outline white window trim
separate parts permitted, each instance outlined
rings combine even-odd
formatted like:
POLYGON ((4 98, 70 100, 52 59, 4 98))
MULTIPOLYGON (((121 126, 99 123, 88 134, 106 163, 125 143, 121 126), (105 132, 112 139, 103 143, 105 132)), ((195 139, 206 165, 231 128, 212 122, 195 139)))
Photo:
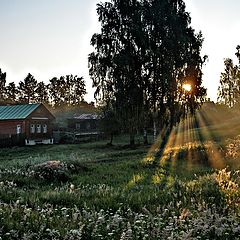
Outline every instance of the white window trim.
POLYGON ((16 127, 16 133, 19 134, 21 133, 21 125, 19 123, 16 127))
POLYGON ((34 134, 36 130, 35 128, 35 124, 31 124, 30 129, 30 133, 34 134))
POLYGON ((33 120, 48 120, 48 118, 46 117, 32 117, 33 120))
POLYGON ((41 133, 41 124, 37 124, 36 131, 37 133, 41 133))
POLYGON ((43 133, 47 133, 47 126, 48 128, 47 124, 43 124, 43 133))

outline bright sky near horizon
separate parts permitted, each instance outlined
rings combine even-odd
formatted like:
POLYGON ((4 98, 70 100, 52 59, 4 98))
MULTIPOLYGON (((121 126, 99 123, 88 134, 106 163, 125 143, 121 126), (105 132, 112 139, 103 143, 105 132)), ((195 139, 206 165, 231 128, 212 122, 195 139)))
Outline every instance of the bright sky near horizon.
MULTIPOLYGON (((93 50, 90 44, 91 35, 100 30, 96 12, 96 4, 101 0, 43 0, 39 1, 35 0, 0 0, 0 28, 1 32, 0 43, 0 67, 2 71, 7 72, 7 82, 18 82, 24 79, 29 72, 39 81, 47 82, 53 77, 59 77, 63 75, 72 74, 85 77, 88 93, 86 97, 86 101, 92 101, 94 91, 91 87, 92 84, 88 74, 88 63, 87 58, 89 53, 93 50)), ((223 62, 224 58, 231 57, 237 65, 235 56, 236 46, 240 44, 240 13, 239 15, 240 4, 240 0, 185 0, 187 9, 192 19, 192 27, 198 31, 201 30, 205 39, 203 44, 202 55, 209 55, 209 60, 203 70, 204 74, 203 81, 203 85, 208 88, 208 95, 212 100, 216 100, 217 88, 221 71, 223 71, 223 62)))

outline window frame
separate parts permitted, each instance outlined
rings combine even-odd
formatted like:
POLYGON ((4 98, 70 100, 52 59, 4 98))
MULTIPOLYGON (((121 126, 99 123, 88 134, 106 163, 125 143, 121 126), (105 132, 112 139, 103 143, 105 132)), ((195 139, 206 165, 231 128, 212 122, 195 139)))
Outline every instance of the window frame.
POLYGON ((42 126, 43 130, 43 133, 46 134, 48 130, 48 128, 47 124, 43 124, 42 126))
POLYGON ((17 124, 16 127, 16 133, 17 135, 21 134, 22 128, 21 129, 21 124, 17 124))
POLYGON ((37 124, 36 129, 36 133, 41 133, 41 124, 37 124))
POLYGON ((30 127, 30 133, 33 134, 36 132, 36 128, 35 124, 31 124, 30 127))

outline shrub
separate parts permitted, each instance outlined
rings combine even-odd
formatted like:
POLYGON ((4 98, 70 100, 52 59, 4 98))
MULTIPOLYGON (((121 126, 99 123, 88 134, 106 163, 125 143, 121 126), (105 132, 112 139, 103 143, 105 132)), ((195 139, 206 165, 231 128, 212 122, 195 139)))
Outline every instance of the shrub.
POLYGON ((240 157, 240 135, 239 135, 234 139, 229 139, 227 140, 226 151, 226 157, 229 157, 235 159, 239 159, 240 157))
POLYGON ((34 172, 33 174, 35 177, 50 181, 55 181, 66 182, 69 178, 67 174, 67 168, 65 164, 59 161, 49 161, 44 163, 36 165, 33 168, 34 172))

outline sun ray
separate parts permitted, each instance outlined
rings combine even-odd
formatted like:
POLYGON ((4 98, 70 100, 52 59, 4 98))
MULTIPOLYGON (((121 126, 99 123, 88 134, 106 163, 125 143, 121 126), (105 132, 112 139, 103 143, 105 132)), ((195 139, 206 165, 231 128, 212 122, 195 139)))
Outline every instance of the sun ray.
POLYGON ((192 145, 194 142, 194 140, 192 132, 192 119, 190 116, 188 120, 189 124, 188 126, 189 138, 188 148, 187 159, 187 169, 191 170, 193 165, 193 150, 192 152, 193 147, 192 145))
POLYGON ((154 162, 155 160, 155 156, 159 151, 162 141, 162 137, 164 134, 166 130, 167 129, 163 128, 157 137, 157 138, 150 148, 148 152, 144 158, 143 161, 144 164, 150 164, 154 162))
MULTIPOLYGON (((223 168, 225 166, 219 145, 216 140, 216 136, 211 131, 211 129, 208 124, 209 119, 207 114, 203 111, 198 111, 193 115, 189 115, 170 130, 168 127, 163 128, 159 134, 157 139, 151 147, 143 160, 143 164, 152 164, 155 169, 152 176, 149 176, 153 184, 165 184, 172 179, 177 172, 176 169, 181 165, 186 167, 186 171, 192 171, 194 164, 208 164, 214 168, 223 168)), ((139 184, 144 178, 140 173, 141 177, 136 178, 136 173, 129 182, 129 185, 139 184)))
POLYGON ((203 126, 199 132, 201 140, 204 145, 204 147, 208 157, 208 160, 210 164, 213 168, 220 169, 225 167, 225 165, 222 154, 221 153, 219 150, 219 147, 214 138, 208 126, 204 115, 200 112, 198 112, 197 117, 197 121, 199 121, 202 126, 203 124, 203 126))

